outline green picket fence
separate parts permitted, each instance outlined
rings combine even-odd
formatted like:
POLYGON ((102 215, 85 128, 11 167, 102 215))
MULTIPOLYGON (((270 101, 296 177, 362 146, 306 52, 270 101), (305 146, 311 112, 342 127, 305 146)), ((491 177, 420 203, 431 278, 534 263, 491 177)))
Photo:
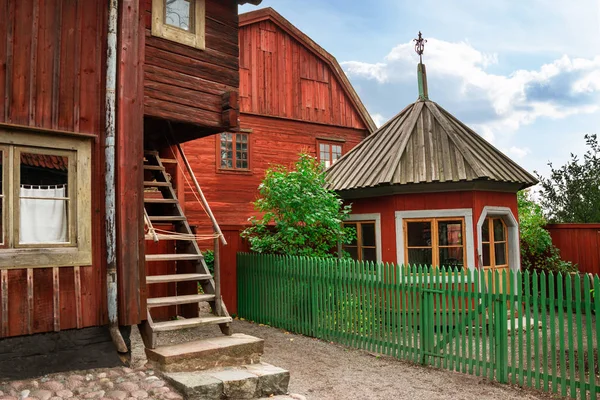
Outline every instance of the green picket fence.
POLYGON ((600 391, 600 383, 598 356, 600 323, 595 317, 600 311, 600 301, 593 293, 600 293, 600 278, 585 276, 520 272, 462 271, 367 263, 344 260, 275 256, 239 253, 237 258, 238 272, 238 315, 243 318, 298 333, 423 364, 481 376, 501 382, 527 386, 575 398, 595 398, 600 391))

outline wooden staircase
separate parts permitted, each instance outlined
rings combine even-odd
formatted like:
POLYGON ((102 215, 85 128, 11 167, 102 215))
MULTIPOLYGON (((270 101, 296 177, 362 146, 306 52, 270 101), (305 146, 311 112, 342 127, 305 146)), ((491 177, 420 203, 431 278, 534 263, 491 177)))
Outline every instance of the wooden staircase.
MULTIPOLYGON (((154 349, 157 345, 157 333, 162 332, 197 327, 203 325, 218 325, 224 335, 231 335, 230 324, 232 320, 220 296, 220 290, 209 270, 197 243, 196 238, 183 212, 173 186, 157 151, 147 151, 145 155, 144 166, 145 176, 152 176, 152 179, 144 181, 144 199, 147 224, 151 229, 154 223, 167 224, 171 225, 170 233, 155 233, 152 228, 146 235, 146 240, 156 241, 165 240, 175 240, 175 254, 145 254, 146 263, 170 261, 175 262, 176 274, 147 276, 146 281, 147 285, 174 283, 177 288, 179 282, 199 282, 203 293, 193 294, 179 294, 176 288, 174 296, 147 298, 147 321, 142 322, 141 329, 142 337, 147 348, 154 349), (156 307, 175 306, 190 304, 200 305, 200 303, 209 303, 212 312, 212 316, 203 316, 159 322, 154 322, 151 315, 151 309, 156 307), (195 273, 180 273, 176 265, 180 262, 192 262, 195 267, 195 273)), ((218 262, 215 267, 218 274, 218 262)))

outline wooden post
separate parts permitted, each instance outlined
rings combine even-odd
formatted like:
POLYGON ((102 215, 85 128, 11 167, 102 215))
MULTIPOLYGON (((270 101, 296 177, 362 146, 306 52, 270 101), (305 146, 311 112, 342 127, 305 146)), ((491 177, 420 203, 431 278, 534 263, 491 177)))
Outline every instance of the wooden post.
POLYGON ((220 272, 220 261, 219 238, 214 238, 214 271, 215 293, 215 311, 216 315, 221 316, 221 295, 220 272))

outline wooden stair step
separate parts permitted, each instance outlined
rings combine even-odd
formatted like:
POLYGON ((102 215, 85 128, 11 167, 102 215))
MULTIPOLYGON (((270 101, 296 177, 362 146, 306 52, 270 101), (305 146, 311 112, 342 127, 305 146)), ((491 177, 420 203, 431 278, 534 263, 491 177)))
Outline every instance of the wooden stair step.
POLYGON ((164 167, 159 166, 155 165, 145 165, 143 166, 144 170, 149 170, 164 171, 164 167))
POLYGON ((213 294, 198 294, 194 295, 189 295, 175 296, 152 298, 147 298, 147 304, 148 308, 177 305, 182 304, 201 303, 199 302, 213 301, 215 297, 213 294))
POLYGON ((199 254, 146 254, 145 261, 176 261, 195 260, 199 260, 203 258, 203 256, 199 254))
POLYGON ((175 320, 162 322, 158 322, 153 324, 153 331, 160 332, 176 330, 196 327, 204 325, 220 324, 225 323, 232 323, 232 318, 228 316, 212 316, 210 317, 205 317, 191 318, 179 320, 175 320))
POLYGON ((153 198, 152 198, 144 198, 144 202, 146 203, 163 204, 174 204, 178 202, 178 200, 176 199, 153 198))
POLYGON ((213 275, 207 274, 188 273, 190 274, 180 274, 164 275, 146 276, 146 284, 167 283, 178 282, 207 280, 212 278, 213 275))
MULTIPOLYGON (((159 241, 160 240, 168 240, 189 241, 193 241, 197 239, 194 237, 188 237, 184 238, 180 237, 174 237, 173 235, 165 234, 155 234, 159 241)), ((155 236, 151 234, 146 234, 145 237, 146 240, 154 240, 155 236)), ((184 235, 177 232, 172 232, 175 234, 184 235)))
POLYGON ((169 182, 148 181, 147 181, 144 181, 144 186, 149 187, 167 187, 171 185, 169 182))
POLYGON ((187 217, 183 216, 149 216, 150 221, 155 222, 164 222, 181 221, 185 221, 187 217))

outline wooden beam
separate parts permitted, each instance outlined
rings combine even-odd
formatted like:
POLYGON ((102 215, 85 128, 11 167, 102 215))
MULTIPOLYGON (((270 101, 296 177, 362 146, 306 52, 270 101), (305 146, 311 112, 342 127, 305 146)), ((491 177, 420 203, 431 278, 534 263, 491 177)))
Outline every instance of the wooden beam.
POLYGON ((234 109, 226 109, 228 110, 223 110, 222 115, 222 124, 224 128, 230 129, 235 128, 239 126, 239 111, 234 109))
POLYGON ((59 271, 59 267, 52 267, 53 289, 53 311, 54 331, 60 331, 60 290, 59 271))
POLYGON ((34 295, 33 268, 27 268, 27 301, 28 305, 27 310, 27 324, 28 334, 32 334, 33 329, 34 299, 34 295))
POLYGON ((75 299, 76 305, 75 303, 76 315, 76 326, 79 330, 82 326, 82 321, 81 298, 81 275, 79 266, 74 266, 74 281, 75 299))
POLYGON ((234 109, 239 110, 239 95, 237 91, 227 91, 229 92, 224 92, 222 95, 222 107, 224 110, 227 109, 234 109))
POLYGON ((2 294, 2 300, 1 298, 2 305, 1 326, 0 333, 0 337, 8 337, 8 322, 9 318, 8 311, 8 270, 0 270, 0 287, 2 294))

